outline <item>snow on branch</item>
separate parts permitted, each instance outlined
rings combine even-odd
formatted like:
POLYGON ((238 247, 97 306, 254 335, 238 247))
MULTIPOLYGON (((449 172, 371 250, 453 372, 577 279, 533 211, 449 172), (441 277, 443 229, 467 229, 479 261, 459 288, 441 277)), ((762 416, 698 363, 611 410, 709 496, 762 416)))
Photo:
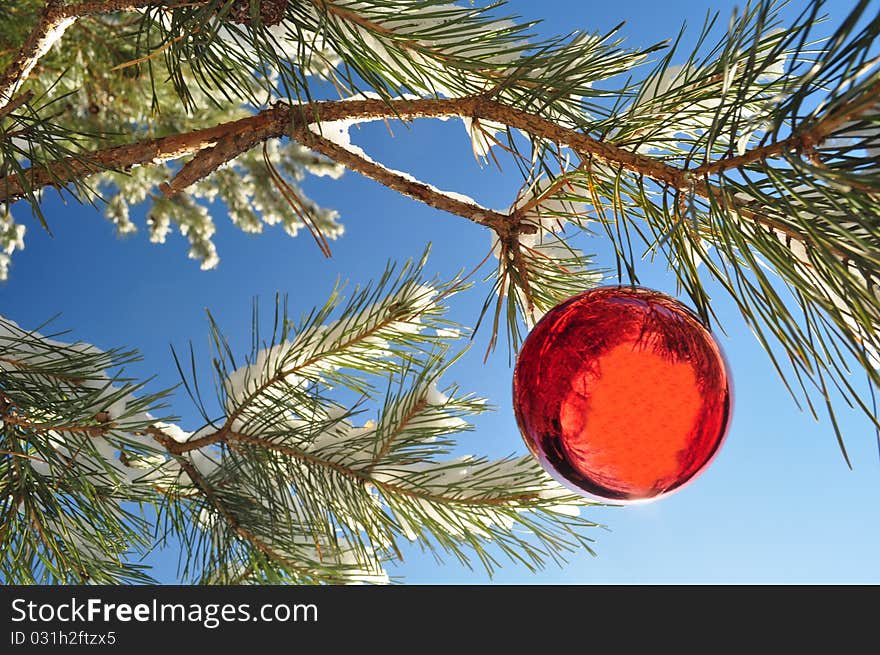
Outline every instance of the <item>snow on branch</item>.
MULTIPOLYGON (((548 142, 570 147, 583 158, 596 159, 642 175, 677 189, 689 189, 686 172, 648 156, 627 151, 578 131, 561 126, 539 116, 481 97, 452 99, 405 99, 388 101, 375 99, 318 102, 292 106, 279 103, 250 117, 209 128, 86 153, 81 159, 70 159, 26 170, 28 186, 35 189, 48 185, 60 185, 108 169, 121 169, 174 159, 205 151, 205 155, 193 159, 179 173, 188 184, 211 173, 216 167, 267 139, 290 136, 339 158, 373 178, 446 210, 502 229, 508 217, 467 202, 462 197, 410 180, 365 158, 356 152, 315 134, 312 126, 340 121, 362 121, 393 118, 408 120, 454 116, 480 117, 517 128, 548 142), (220 157, 215 156, 217 143, 223 143, 220 157)), ((16 173, 0 179, 0 202, 15 199, 24 195, 24 185, 16 173)), ((712 190, 704 181, 697 185, 697 193, 709 194, 712 190)), ((166 193, 172 194, 183 185, 172 182, 166 193)))
POLYGON ((153 497, 155 480, 141 465, 160 456, 158 445, 144 433, 155 420, 151 415, 162 394, 143 394, 143 386, 107 372, 131 361, 133 353, 103 351, 84 343, 69 344, 23 329, 10 320, 0 318, 0 525, 0 550, 8 555, 0 561, 0 571, 7 582, 85 582, 110 583, 150 581, 141 568, 127 559, 130 552, 144 552, 149 531, 142 518, 126 509, 123 503, 142 503, 153 497))
MULTIPOLYGON (((10 102, 38 62, 54 45, 60 41, 67 29, 79 19, 86 16, 124 11, 130 11, 156 4, 156 0, 111 0, 87 1, 74 4, 66 4, 59 0, 48 0, 37 23, 27 37, 24 43, 5 70, 0 75, 0 109, 10 102)), ((176 0, 172 0, 166 5, 185 4, 176 0)), ((184 0, 187 5, 196 4, 191 0, 184 0)))

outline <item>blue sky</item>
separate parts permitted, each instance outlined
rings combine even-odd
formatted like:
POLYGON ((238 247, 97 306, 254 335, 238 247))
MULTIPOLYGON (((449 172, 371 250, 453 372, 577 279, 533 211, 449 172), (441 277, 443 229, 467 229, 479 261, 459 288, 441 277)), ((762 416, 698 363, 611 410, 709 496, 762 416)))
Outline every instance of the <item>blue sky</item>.
MULTIPOLYGON (((411 201, 350 172, 340 180, 308 179, 306 189, 318 202, 339 209, 347 233, 331 245, 334 257, 325 260, 307 234, 295 240, 272 228, 257 236, 241 234, 215 206, 220 266, 204 273, 186 256, 187 244, 179 234, 162 247, 148 243, 142 212, 135 217, 141 232, 121 240, 97 210, 61 202, 55 193, 46 194, 45 211, 53 231, 52 238, 29 220, 26 250, 15 255, 10 280, 0 287, 1 313, 23 326, 33 327, 60 312, 57 327, 71 328, 76 338, 107 348, 124 345, 138 348, 145 359, 128 370, 139 376, 157 375, 154 390, 178 383, 168 345, 183 348, 190 339, 206 363, 210 353, 204 309, 209 307, 240 353, 249 347, 251 298, 259 295, 268 307, 276 292, 288 293, 293 317, 324 302, 338 276, 357 284, 379 276, 387 260, 418 256, 428 241, 434 244, 427 272, 445 277, 479 262, 489 249, 489 235, 479 227, 411 201)), ((729 301, 719 294, 717 308, 728 334, 720 339, 732 367, 736 400, 732 427, 721 453, 699 479, 680 492, 653 504, 591 510, 587 515, 609 527, 595 532, 597 557, 578 552, 566 566, 533 574, 512 564, 501 569, 493 580, 500 583, 713 583, 764 582, 823 583, 880 583, 880 528, 876 508, 880 499, 880 467, 876 436, 862 417, 842 411, 842 428, 855 470, 847 469, 828 421, 817 423, 797 410, 763 353, 729 301)), ((353 132, 353 140, 377 159, 447 189, 467 193, 488 206, 507 207, 521 180, 512 165, 504 172, 477 166, 459 121, 418 123, 412 130, 396 125, 393 140, 381 123, 353 132)), ((605 31, 625 19, 626 46, 644 46, 675 35, 685 18, 696 32, 708 8, 728 15, 735 3, 679 0, 608 3, 556 0, 540 3, 515 0, 508 7, 525 18, 546 18, 539 31, 548 34, 574 30, 605 31)), ((526 452, 515 424, 510 397, 511 368, 503 347, 484 366, 485 333, 473 350, 451 370, 447 379, 488 398, 498 411, 478 418, 475 431, 462 437, 465 450, 497 456, 526 452)), ((392 572, 410 583, 488 583, 487 575, 448 562, 442 566, 413 546, 392 572)), ((455 298, 452 317, 466 324, 475 322, 486 288, 455 298)), ((672 281, 662 266, 645 263, 641 270, 645 285, 672 292, 672 281)), ((166 582, 175 581, 176 552, 153 556, 157 577, 166 582)), ((171 406, 188 429, 198 428, 196 413, 181 392, 171 406)), ((612 263, 609 246, 599 237, 583 246, 607 266, 612 263)), ((851 3, 842 0, 828 4, 832 16, 842 17, 851 3)))

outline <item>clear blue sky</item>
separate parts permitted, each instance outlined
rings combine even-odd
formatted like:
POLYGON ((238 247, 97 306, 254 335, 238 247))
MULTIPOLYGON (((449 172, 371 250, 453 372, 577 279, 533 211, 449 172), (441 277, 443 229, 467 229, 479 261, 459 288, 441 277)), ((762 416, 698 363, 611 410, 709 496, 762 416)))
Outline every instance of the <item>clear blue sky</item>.
MULTIPOLYGON (((387 260, 417 256, 429 240, 434 246, 427 272, 448 275, 481 261, 490 246, 487 233, 461 219, 424 207, 349 172, 339 181, 307 180, 306 189, 319 202, 340 209, 347 233, 332 245, 333 259, 325 260, 307 235, 292 240, 275 228, 259 236, 246 235, 231 226, 220 207, 215 207, 221 263, 215 271, 203 272, 186 255, 186 241, 177 234, 163 246, 149 244, 145 229, 127 239, 117 239, 111 225, 93 209, 61 203, 53 192, 44 204, 54 239, 29 220, 26 250, 15 255, 10 281, 0 287, 0 312, 24 326, 32 327, 60 312, 58 326, 72 329, 76 337, 105 348, 122 345, 138 347, 145 359, 129 371, 141 376, 158 375, 153 389, 178 383, 168 345, 185 347, 190 338, 206 363, 210 353, 204 308, 210 308, 240 353, 248 348, 251 299, 257 294, 268 304, 277 291, 289 293, 292 316, 324 302, 338 275, 357 283, 379 276, 387 260)), ((595 532, 597 557, 577 553, 567 566, 533 574, 518 566, 507 565, 493 579, 501 583, 706 583, 717 582, 880 583, 880 516, 880 467, 876 437, 863 418, 843 412, 842 427, 855 469, 847 469, 827 420, 818 424, 795 408, 764 355, 729 303, 719 294, 718 311, 729 334, 722 342, 733 369, 736 397, 734 421, 724 449, 700 479, 677 494, 650 505, 590 510, 589 516, 609 527, 595 532)), ((520 180, 512 165, 503 173, 477 166, 460 122, 423 123, 410 130, 397 126, 392 140, 381 123, 354 133, 354 140, 379 160, 448 189, 467 193, 489 206, 507 207, 520 180)), ((612 4, 559 0, 542 3, 514 0, 509 8, 526 18, 546 18, 540 32, 604 31, 623 20, 627 45, 642 46, 673 36, 686 18, 696 32, 708 8, 731 12, 734 2, 630 0, 612 4)), ((486 366, 481 363, 484 340, 451 371, 448 379, 489 398, 499 410, 479 418, 476 431, 463 437, 466 449, 497 456, 525 451, 514 421, 510 398, 511 369, 502 347, 486 366)), ((488 577, 450 562, 442 566, 413 546, 393 572, 411 583, 482 583, 488 577)), ((467 324, 475 321, 486 290, 480 289, 455 300, 452 317, 467 324)), ((644 284, 671 292, 670 279, 661 265, 643 265, 644 284)), ((160 581, 175 581, 176 554, 168 551, 153 558, 160 581)), ((181 393, 172 407, 190 430, 196 427, 197 414, 181 393)), ((611 264, 609 247, 599 237, 585 249, 599 254, 600 263, 611 264)), ((831 15, 843 16, 850 3, 844 0, 829 3, 831 15)))

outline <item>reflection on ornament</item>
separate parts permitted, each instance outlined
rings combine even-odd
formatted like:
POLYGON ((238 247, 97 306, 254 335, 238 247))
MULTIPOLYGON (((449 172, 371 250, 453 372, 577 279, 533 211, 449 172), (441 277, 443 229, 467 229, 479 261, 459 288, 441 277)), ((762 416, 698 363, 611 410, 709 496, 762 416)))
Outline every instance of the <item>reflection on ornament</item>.
POLYGON ((658 498, 681 487, 705 468, 718 450, 728 430, 732 400, 729 373, 720 347, 695 315, 677 300, 653 290, 623 287, 600 287, 573 297, 548 312, 527 337, 518 358, 514 375, 514 410, 526 444, 549 473, 580 494, 606 501, 631 502, 658 498))

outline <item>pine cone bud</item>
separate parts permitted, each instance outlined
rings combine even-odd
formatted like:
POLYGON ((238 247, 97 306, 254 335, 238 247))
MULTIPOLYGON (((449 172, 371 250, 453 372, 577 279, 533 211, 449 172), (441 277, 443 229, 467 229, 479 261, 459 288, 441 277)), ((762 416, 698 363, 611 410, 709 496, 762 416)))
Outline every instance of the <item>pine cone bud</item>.
MULTIPOLYGON (((273 26, 282 22, 289 0, 259 0, 259 14, 261 23, 265 26, 273 26)), ((241 24, 252 24, 251 5, 251 0, 236 0, 229 12, 229 18, 234 22, 241 24)))

